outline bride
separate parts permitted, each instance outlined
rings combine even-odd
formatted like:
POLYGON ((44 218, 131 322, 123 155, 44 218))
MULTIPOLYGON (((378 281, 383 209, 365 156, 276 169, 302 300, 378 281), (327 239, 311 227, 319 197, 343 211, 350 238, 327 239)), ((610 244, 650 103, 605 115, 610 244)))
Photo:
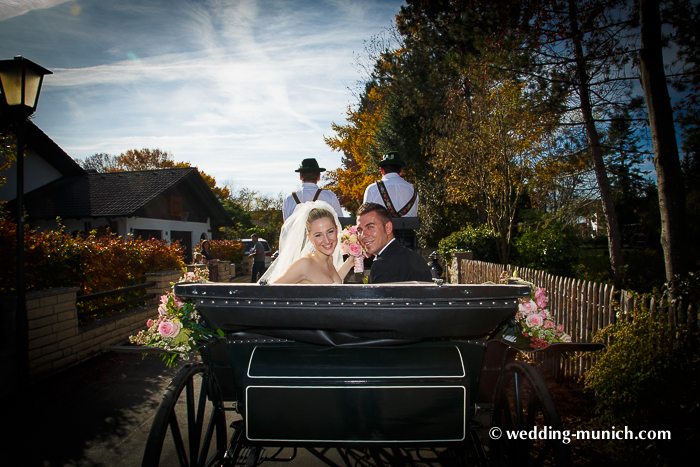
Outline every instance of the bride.
POLYGON ((301 203, 285 222, 281 230, 280 239, 280 254, 260 280, 268 283, 289 284, 324 284, 341 283, 354 264, 352 256, 343 262, 338 243, 340 224, 334 210, 328 203, 321 201, 301 203))

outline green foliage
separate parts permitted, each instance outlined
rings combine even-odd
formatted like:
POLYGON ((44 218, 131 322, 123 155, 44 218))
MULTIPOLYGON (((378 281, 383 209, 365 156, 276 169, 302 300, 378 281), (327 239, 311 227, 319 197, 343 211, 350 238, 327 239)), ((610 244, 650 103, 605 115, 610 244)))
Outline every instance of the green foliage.
MULTIPOLYGON (((639 293, 650 293, 656 290, 660 290, 665 280, 664 257, 661 251, 649 249, 642 250, 623 250, 624 265, 622 287, 627 290, 633 290, 639 293)), ((608 251, 603 249, 594 250, 582 249, 578 261, 575 277, 584 280, 602 283, 612 283, 612 275, 608 251)))
POLYGON ((446 259, 450 257, 453 251, 473 251, 475 260, 498 263, 499 257, 497 246, 497 237, 495 233, 485 225, 474 227, 468 225, 464 229, 453 233, 439 242, 438 251, 442 258, 446 259))
POLYGON ((555 220, 534 228, 529 228, 519 237, 514 240, 515 252, 514 264, 518 266, 543 270, 556 275, 571 277, 575 275, 575 267, 578 263, 579 250, 581 243, 581 238, 571 227, 555 220))
MULTIPOLYGON (((668 316, 661 314, 653 317, 645 307, 638 307, 633 323, 623 319, 601 331, 596 337, 604 340, 610 338, 612 342, 603 356, 586 375, 586 389, 595 393, 596 401, 596 413, 603 426, 627 426, 633 430, 671 430, 673 444, 662 441, 655 445, 666 460, 676 454, 678 449, 697 443, 700 432, 700 354, 697 343, 697 334, 691 333, 685 322, 672 329, 668 326, 668 316)), ((649 446, 654 441, 645 441, 645 447, 649 446)))

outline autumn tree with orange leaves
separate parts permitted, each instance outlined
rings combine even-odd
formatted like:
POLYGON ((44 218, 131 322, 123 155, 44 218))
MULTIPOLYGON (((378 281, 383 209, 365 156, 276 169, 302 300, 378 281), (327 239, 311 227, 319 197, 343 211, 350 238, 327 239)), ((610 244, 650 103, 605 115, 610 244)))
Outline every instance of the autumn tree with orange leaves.
MULTIPOLYGON (((132 149, 120 154, 119 156, 114 156, 104 153, 97 153, 79 162, 84 169, 93 169, 100 173, 111 172, 136 171, 169 168, 188 167, 193 167, 189 162, 175 162, 171 153, 167 151, 163 151, 157 148, 155 149, 144 148, 142 149, 132 149)), ((222 202, 229 199, 231 196, 230 190, 226 187, 217 187, 215 178, 199 170, 200 175, 211 189, 215 196, 222 202)))
POLYGON ((362 202, 362 198, 366 187, 381 177, 376 164, 377 152, 375 144, 375 137, 378 126, 381 120, 385 103, 385 97, 382 91, 377 87, 372 87, 363 102, 356 110, 349 106, 347 112, 347 124, 343 125, 332 123, 332 129, 337 133, 333 137, 323 137, 327 145, 343 154, 341 167, 326 174, 324 180, 330 184, 329 188, 338 196, 340 204, 350 212, 354 212, 362 202))

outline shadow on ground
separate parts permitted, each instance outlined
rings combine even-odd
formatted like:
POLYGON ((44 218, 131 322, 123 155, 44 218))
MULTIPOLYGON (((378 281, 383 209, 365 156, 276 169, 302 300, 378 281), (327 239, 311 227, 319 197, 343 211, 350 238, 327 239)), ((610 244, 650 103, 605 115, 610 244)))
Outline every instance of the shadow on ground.
POLYGON ((152 419, 168 385, 178 368, 168 368, 156 355, 142 359, 141 355, 107 352, 50 378, 34 383, 21 397, 11 396, 4 399, 5 413, 0 441, 3 453, 17 453, 11 456, 20 460, 14 465, 31 466, 132 466, 140 464, 152 419))

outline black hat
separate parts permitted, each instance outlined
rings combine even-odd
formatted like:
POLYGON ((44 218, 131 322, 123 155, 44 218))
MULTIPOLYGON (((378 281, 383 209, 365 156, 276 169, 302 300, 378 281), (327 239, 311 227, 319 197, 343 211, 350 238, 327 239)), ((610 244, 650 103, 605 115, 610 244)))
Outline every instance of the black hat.
POLYGON ((390 151, 382 156, 378 165, 379 167, 383 167, 388 165, 392 165, 401 167, 405 167, 404 161, 402 160, 398 151, 390 151))
POLYGON ((299 168, 294 171, 297 172, 324 172, 327 170, 324 168, 320 168, 315 158, 309 158, 303 160, 299 168))

